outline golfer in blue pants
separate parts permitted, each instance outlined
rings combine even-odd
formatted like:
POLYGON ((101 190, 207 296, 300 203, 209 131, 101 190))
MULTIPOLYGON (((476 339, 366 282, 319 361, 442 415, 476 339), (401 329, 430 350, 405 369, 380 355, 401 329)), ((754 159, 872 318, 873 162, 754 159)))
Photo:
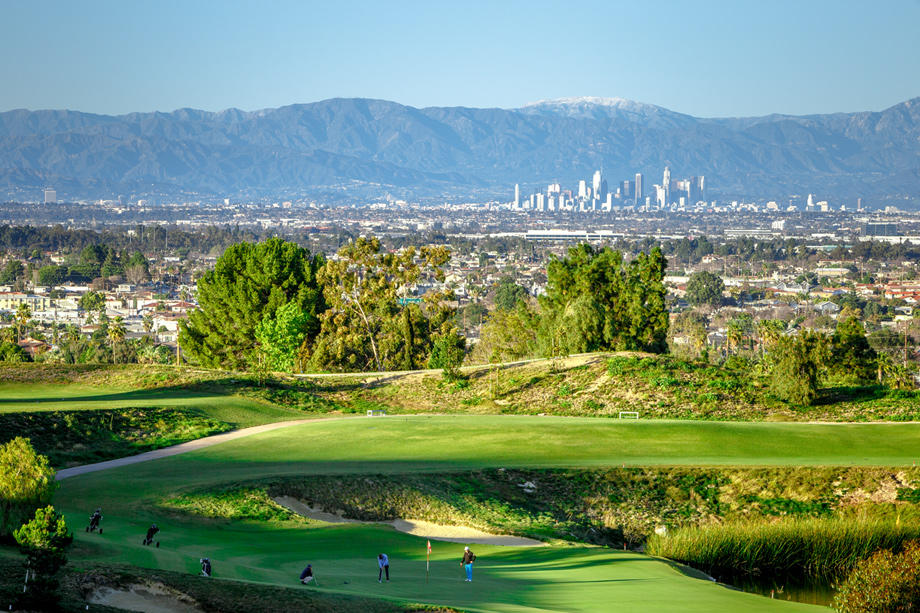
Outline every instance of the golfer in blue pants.
POLYGON ((477 557, 475 555, 468 546, 464 548, 464 552, 461 564, 464 568, 466 573, 466 577, 465 581, 472 582, 472 577, 473 563, 477 557))

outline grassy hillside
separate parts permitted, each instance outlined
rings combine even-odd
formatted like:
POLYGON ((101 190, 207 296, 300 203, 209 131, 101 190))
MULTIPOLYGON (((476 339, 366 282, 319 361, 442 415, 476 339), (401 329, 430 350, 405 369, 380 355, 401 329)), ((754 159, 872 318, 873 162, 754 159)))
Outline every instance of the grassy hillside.
POLYGON ((436 373, 372 378, 315 379, 317 394, 339 404, 356 409, 387 408, 404 412, 534 414, 616 417, 620 411, 638 411, 643 418, 729 420, 810 421, 920 421, 920 393, 876 387, 834 387, 823 389, 815 407, 797 407, 771 397, 766 376, 744 363, 724 366, 688 362, 671 356, 628 353, 607 355, 599 354, 565 359, 556 364, 546 360, 498 368, 480 367, 466 369, 467 379, 449 383, 436 373))
POLYGON ((489 469, 480 471, 401 475, 291 477, 186 493, 168 501, 168 506, 204 516, 243 519, 292 519, 289 513, 270 499, 277 496, 292 496, 320 508, 343 513, 348 518, 367 520, 416 519, 544 539, 564 539, 617 547, 641 544, 659 527, 674 528, 784 518, 896 518, 920 526, 920 468, 894 469, 856 467, 766 468, 643 468, 569 469, 489 469))
POLYGON ((121 457, 180 443, 229 430, 279 421, 299 419, 306 415, 342 413, 341 408, 311 393, 309 382, 271 382, 261 385, 246 374, 155 366, 64 366, 27 364, 0 367, 0 443, 17 436, 28 436, 38 451, 49 457, 54 466, 63 467, 121 457))

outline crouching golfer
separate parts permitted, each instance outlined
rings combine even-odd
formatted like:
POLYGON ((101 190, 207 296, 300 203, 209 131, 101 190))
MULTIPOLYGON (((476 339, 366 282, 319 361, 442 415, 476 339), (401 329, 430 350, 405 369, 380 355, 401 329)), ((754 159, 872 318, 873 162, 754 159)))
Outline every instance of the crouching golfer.
POLYGON ((304 569, 300 575, 300 582, 305 585, 313 581, 315 585, 315 581, 311 564, 308 564, 304 569))
POLYGON ((385 572, 386 577, 386 581, 389 582, 389 563, 387 554, 379 553, 377 559, 379 571, 378 574, 378 583, 380 583, 385 572))
POLYGON ((465 581, 472 582, 473 563, 477 558, 467 545, 464 549, 464 553, 462 559, 461 564, 464 568, 466 573, 466 577, 465 581))

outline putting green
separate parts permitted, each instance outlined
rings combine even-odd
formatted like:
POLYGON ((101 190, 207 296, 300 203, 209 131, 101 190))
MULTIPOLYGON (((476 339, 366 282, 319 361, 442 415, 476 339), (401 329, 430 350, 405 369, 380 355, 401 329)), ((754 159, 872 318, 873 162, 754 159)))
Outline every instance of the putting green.
POLYGON ((730 611, 806 610, 807 605, 780 602, 731 590, 683 575, 666 563, 642 555, 589 547, 505 548, 478 546, 476 579, 472 585, 461 580, 458 545, 435 542, 431 582, 424 583, 424 539, 398 533, 387 526, 235 522, 203 520, 157 509, 157 501, 174 493, 206 486, 281 475, 339 474, 455 470, 500 466, 702 465, 910 464, 920 452, 920 426, 913 424, 807 424, 621 421, 575 418, 438 416, 339 420, 307 424, 256 435, 178 456, 65 479, 55 501, 78 530, 75 557, 194 572, 201 555, 213 559, 217 577, 290 585, 306 561, 315 564, 321 589, 455 606, 473 611, 730 611), (78 532, 90 508, 103 505, 105 533, 102 537, 78 532), (377 585, 374 558, 381 549, 392 556, 393 583, 377 585), (163 528, 160 549, 141 547, 142 534, 152 520, 163 528))

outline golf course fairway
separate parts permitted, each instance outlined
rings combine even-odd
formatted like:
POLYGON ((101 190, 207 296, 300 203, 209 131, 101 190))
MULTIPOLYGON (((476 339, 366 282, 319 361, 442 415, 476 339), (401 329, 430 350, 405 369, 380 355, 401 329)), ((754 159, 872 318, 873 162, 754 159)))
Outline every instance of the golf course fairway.
POLYGON ((72 557, 197 573, 198 557, 209 556, 214 564, 215 580, 230 579, 291 586, 307 561, 314 564, 320 589, 457 607, 469 611, 786 611, 818 609, 809 605, 777 601, 740 592, 685 575, 668 563, 640 554, 587 546, 559 546, 531 548, 474 546, 478 557, 473 584, 464 583, 459 562, 462 545, 433 541, 431 577, 425 584, 425 539, 403 534, 386 525, 209 520, 158 507, 158 503, 172 495, 212 486, 285 475, 433 472, 502 467, 592 467, 630 465, 911 465, 920 453, 920 426, 913 424, 814 424, 600 420, 596 419, 504 416, 429 416, 331 420, 287 427, 171 457, 64 479, 53 503, 64 512, 77 537, 72 557), (81 532, 86 517, 95 506, 103 506, 105 533, 98 535, 81 532), (380 551, 390 554, 392 583, 377 584, 375 557, 380 551), (160 549, 141 546, 142 535, 152 521, 161 526, 160 549))

